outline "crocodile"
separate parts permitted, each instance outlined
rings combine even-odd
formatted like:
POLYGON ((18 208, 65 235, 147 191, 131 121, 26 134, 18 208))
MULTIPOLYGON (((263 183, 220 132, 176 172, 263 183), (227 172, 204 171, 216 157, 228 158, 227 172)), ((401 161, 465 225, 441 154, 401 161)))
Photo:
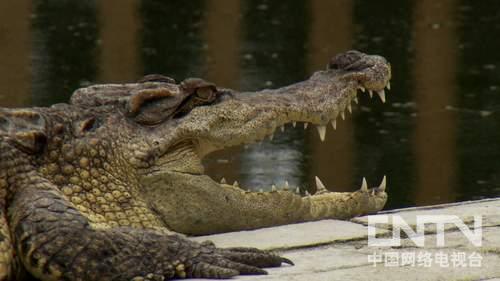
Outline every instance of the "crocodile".
POLYGON ((256 142, 272 135, 276 128, 298 122, 317 124, 321 140, 325 137, 326 125, 331 124, 335 127, 337 116, 343 116, 360 92, 377 93, 385 101, 385 88, 390 88, 391 66, 383 57, 349 50, 332 58, 328 63, 326 70, 316 72, 308 79, 286 87, 252 92, 240 92, 218 87, 214 84, 198 78, 189 78, 178 84, 174 79, 159 75, 149 75, 135 83, 94 85, 75 90, 68 103, 55 104, 49 107, 19 108, 0 108, 0 280, 21 280, 28 277, 43 280, 162 280, 174 278, 228 278, 241 274, 266 274, 265 267, 276 267, 291 261, 277 254, 252 248, 219 248, 209 241, 200 243, 189 240, 185 235, 197 235, 249 229, 330 218, 344 219, 381 210, 387 200, 385 178, 379 186, 369 188, 364 180, 361 188, 353 192, 330 192, 317 177, 317 191, 313 194, 298 194, 292 190, 269 188, 269 192, 248 192, 237 186, 218 182, 205 175, 201 160, 211 152, 233 146, 256 142))

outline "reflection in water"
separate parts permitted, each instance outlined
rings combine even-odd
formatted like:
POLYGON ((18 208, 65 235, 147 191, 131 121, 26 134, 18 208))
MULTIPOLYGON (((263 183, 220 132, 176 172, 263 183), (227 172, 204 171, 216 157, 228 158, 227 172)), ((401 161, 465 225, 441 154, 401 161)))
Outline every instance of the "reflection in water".
POLYGON ((290 184, 312 189, 313 176, 319 175, 328 187, 354 190, 363 175, 374 186, 384 174, 388 174, 389 208, 500 196, 500 128, 500 52, 500 38, 493 36, 484 41, 483 34, 497 34, 500 30, 500 3, 493 1, 404 1, 390 0, 378 1, 342 0, 337 1, 295 0, 284 3, 263 0, 255 1, 203 0, 185 1, 136 0, 116 1, 20 0, 0 2, 0 102, 2 106, 46 105, 67 100, 74 89, 93 82, 134 80, 144 73, 163 73, 179 80, 191 76, 201 76, 225 86, 249 90, 278 87, 304 79, 314 70, 323 68, 330 55, 352 47, 362 51, 384 55, 393 65, 393 90, 389 92, 387 104, 362 96, 354 114, 338 124, 339 130, 328 129, 326 143, 320 143, 315 129, 289 128, 283 133, 278 131, 274 139, 244 150, 240 147, 215 154, 207 161, 209 175, 243 181, 243 185, 258 188, 288 180, 290 184))
POLYGON ((206 79, 224 87, 233 88, 239 88, 240 76, 239 72, 240 68, 239 58, 240 38, 241 9, 239 1, 229 0, 210 0, 206 2, 207 9, 204 24, 204 33, 206 44, 206 63, 208 66, 206 79))
POLYGON ((415 203, 421 205, 444 201, 453 201, 452 191, 455 185, 456 173, 455 160, 456 151, 455 147, 456 129, 455 112, 443 111, 446 106, 455 106, 455 74, 457 53, 452 50, 456 43, 454 28, 453 13, 456 9, 456 1, 447 1, 440 3, 430 0, 423 0, 418 2, 415 8, 415 18, 420 20, 415 26, 415 100, 418 106, 418 110, 416 118, 415 139, 415 154, 417 165, 417 189, 415 193, 415 203))
POLYGON ((203 43, 200 38, 201 29, 203 25, 202 14, 204 8, 203 1, 198 0, 186 1, 172 1, 150 0, 150 1, 140 1, 140 13, 143 24, 143 28, 141 32, 142 40, 142 49, 141 47, 144 74, 158 73, 170 76, 177 80, 181 80, 187 77, 192 77, 201 76, 204 63, 201 59, 203 50, 203 43))
POLYGON ((26 19, 31 15, 31 0, 19 0, 17 1, 0 1, 0 100, 0 106, 22 106, 31 104, 31 99, 29 95, 31 88, 30 82, 31 76, 28 69, 30 63, 31 41, 31 35, 29 23, 26 19))
MULTIPOLYGON (((207 47, 206 52, 207 73, 206 79, 224 87, 233 88, 239 88, 240 78, 240 66, 239 55, 240 49, 241 9, 239 1, 229 0, 211 0, 206 2, 207 8, 204 21, 204 34, 207 47)), ((240 162, 238 157, 233 157, 233 155, 240 155, 239 147, 228 150, 221 151, 206 161, 217 159, 232 159, 230 163, 220 163, 214 161, 209 165, 207 165, 206 173, 210 175, 215 179, 225 178, 233 181, 239 179, 239 166, 240 162)))
POLYGON ((457 24, 460 28, 459 43, 456 47, 460 50, 460 59, 456 71, 458 72, 457 87, 461 94, 457 96, 458 106, 455 110, 459 121, 457 133, 457 183, 455 192, 457 200, 477 199, 494 196, 500 196, 500 167, 498 159, 500 159, 500 54, 500 38, 496 36, 489 36, 485 39, 485 34, 500 34, 500 22, 499 3, 495 1, 463 1, 458 8, 457 24))
POLYGON ((32 102, 36 105, 49 105, 55 103, 67 101, 74 89, 96 80, 98 43, 96 6, 94 1, 78 1, 62 0, 60 1, 33 1, 33 47, 33 93, 32 102))
POLYGON ((266 141, 261 144, 250 145, 248 149, 243 151, 241 157, 241 166, 240 170, 244 180, 243 186, 253 190, 265 189, 269 191, 274 183, 279 188, 285 188, 285 180, 289 183, 290 187, 304 187, 303 178, 305 165, 303 165, 304 161, 302 134, 300 130, 292 130, 291 127, 286 129, 284 133, 277 132, 274 141, 266 141))
MULTIPOLYGON (((304 1, 273 2, 269 1, 254 1, 243 6, 243 16, 244 36, 242 42, 243 64, 243 88, 251 88, 278 87, 301 80, 305 77, 305 42, 307 42, 307 34, 308 20, 304 1), (260 42, 259 46, 254 44, 260 42)), ((240 173, 243 186, 256 189, 263 188, 270 191, 272 185, 283 186, 285 181, 289 181, 290 185, 304 187, 305 170, 302 164, 305 160, 304 153, 304 133, 302 129, 296 128, 288 128, 283 133, 277 132, 273 141, 266 141, 262 146, 253 146, 248 150, 242 152, 240 173)))
POLYGON ((139 19, 137 13, 137 8, 138 0, 108 0, 104 1, 98 1, 99 7, 100 47, 100 64, 99 81, 106 82, 121 82, 136 81, 140 75, 139 71, 138 44, 139 19))
MULTIPOLYGON (((353 163, 354 146, 352 116, 347 113, 347 119, 342 121, 338 118, 336 131, 331 126, 327 126, 326 143, 321 143, 315 128, 309 129, 307 138, 308 144, 311 150, 311 157, 309 163, 309 174, 308 178, 309 186, 313 186, 314 176, 319 176, 327 185, 330 190, 341 191, 353 191, 353 163)), ((352 49, 352 35, 353 31, 352 18, 352 1, 327 1, 315 0, 310 2, 311 8, 311 25, 309 35, 308 55, 309 59, 308 68, 310 73, 323 69, 333 54, 352 49)))
POLYGON ((411 1, 393 1, 378 2, 354 1, 353 13, 356 32, 353 36, 354 48, 385 56, 392 64, 392 90, 387 93, 387 104, 382 104, 378 99, 370 99, 365 95, 360 95, 360 103, 353 117, 355 126, 354 137, 356 156, 354 167, 355 173, 354 179, 358 182, 361 177, 366 176, 370 185, 377 185, 384 174, 388 175, 388 189, 390 196, 387 204, 388 208, 413 205, 414 201, 415 179, 414 180, 415 162, 410 134, 413 128, 413 119, 411 115, 414 110, 414 104, 409 90, 413 84, 411 77, 413 51, 412 38, 413 25, 412 14, 413 6, 411 1))

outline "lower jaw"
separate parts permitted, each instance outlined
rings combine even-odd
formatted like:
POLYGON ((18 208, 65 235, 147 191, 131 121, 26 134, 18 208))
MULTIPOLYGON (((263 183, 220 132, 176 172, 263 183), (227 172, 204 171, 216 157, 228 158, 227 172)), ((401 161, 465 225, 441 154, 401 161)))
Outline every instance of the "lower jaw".
POLYGON ((142 195, 169 229, 178 232, 195 235, 244 230, 308 221, 326 219, 346 219, 359 215, 377 211, 383 207, 387 196, 380 188, 364 189, 350 193, 337 193, 320 190, 314 195, 299 196, 290 191, 281 190, 265 192, 250 192, 242 190, 238 186, 216 183, 205 175, 194 175, 178 172, 167 171, 144 177, 142 195))

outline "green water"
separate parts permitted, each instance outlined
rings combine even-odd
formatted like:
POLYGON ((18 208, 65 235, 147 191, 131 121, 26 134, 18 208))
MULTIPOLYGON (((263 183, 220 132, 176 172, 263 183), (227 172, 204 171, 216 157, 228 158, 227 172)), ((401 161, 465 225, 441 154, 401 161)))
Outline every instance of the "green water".
POLYGON ((339 121, 337 131, 328 128, 326 143, 321 143, 313 125, 305 131, 301 125, 277 133, 274 139, 259 146, 238 147, 215 154, 206 160, 207 172, 215 178, 225 177, 229 181, 237 180, 245 187, 257 190, 286 182, 314 191, 314 176, 318 175, 331 190, 350 191, 359 188, 363 175, 374 186, 387 174, 390 199, 387 208, 443 203, 500 196, 500 21, 500 1, 485 1, 279 1, 145 1, 134 0, 112 1, 34 1, 20 0, 0 2, 0 106, 42 106, 67 101, 74 89, 94 83, 133 81, 147 73, 163 73, 179 80, 191 76, 203 77, 225 87, 247 90, 278 87, 307 78, 315 70, 322 69, 330 57, 339 52, 354 49, 385 56, 393 66, 392 90, 387 93, 387 104, 364 96, 346 121, 339 121))

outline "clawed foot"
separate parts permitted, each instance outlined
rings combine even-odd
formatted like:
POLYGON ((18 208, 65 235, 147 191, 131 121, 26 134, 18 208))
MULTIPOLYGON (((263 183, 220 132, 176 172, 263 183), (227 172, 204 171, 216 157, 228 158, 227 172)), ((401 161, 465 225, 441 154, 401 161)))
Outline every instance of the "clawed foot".
POLYGON ((201 278, 211 278, 224 279, 233 277, 239 275, 264 275, 268 273, 261 268, 270 267, 278 267, 285 263, 290 265, 294 265, 292 261, 272 253, 254 248, 249 248, 241 247, 221 249, 222 248, 216 248, 212 242, 207 241, 202 244, 201 253, 195 259, 191 261, 191 264, 187 264, 185 269, 186 277, 201 278))

